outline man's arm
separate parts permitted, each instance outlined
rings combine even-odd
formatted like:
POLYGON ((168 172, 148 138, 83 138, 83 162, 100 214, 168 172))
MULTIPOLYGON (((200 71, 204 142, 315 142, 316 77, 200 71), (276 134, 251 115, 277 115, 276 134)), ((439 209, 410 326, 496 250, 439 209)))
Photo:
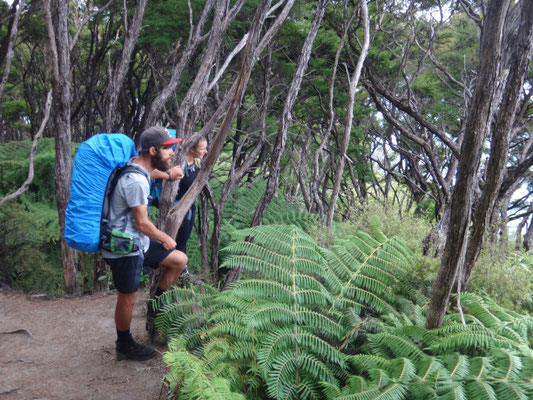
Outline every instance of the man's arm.
POLYGON ((172 181, 178 179, 182 179, 184 175, 181 167, 179 166, 175 166, 173 167, 167 171, 161 171, 157 169, 154 169, 151 173, 150 177, 153 179, 168 179, 172 181))
POLYGON ((164 249, 169 250, 176 248, 176 241, 164 232, 160 230, 149 220, 147 210, 147 205, 143 204, 132 208, 134 216, 136 228, 153 240, 157 240, 161 242, 164 249))

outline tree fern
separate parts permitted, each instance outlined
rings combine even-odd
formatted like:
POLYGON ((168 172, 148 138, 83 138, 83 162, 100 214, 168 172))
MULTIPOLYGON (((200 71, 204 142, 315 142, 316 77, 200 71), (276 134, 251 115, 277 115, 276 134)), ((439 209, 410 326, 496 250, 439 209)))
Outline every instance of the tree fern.
POLYGON ((204 368, 205 363, 193 355, 185 351, 181 350, 181 342, 177 340, 169 342, 169 352, 165 353, 163 360, 170 366, 170 373, 165 377, 167 381, 171 382, 170 386, 171 390, 176 391, 177 389, 176 385, 180 384, 180 399, 185 400, 203 398, 201 399, 220 400, 246 400, 245 396, 233 391, 227 379, 219 376, 215 376, 204 368))
POLYGON ((246 368, 240 370, 239 375, 252 382, 259 388, 263 385, 270 397, 278 399, 323 398, 321 382, 336 385, 349 379, 346 357, 342 350, 352 349, 357 338, 357 328, 370 328, 369 318, 362 319, 355 311, 366 308, 371 309, 390 310, 395 297, 389 286, 399 274, 393 269, 406 264, 405 251, 400 251, 401 241, 384 238, 381 242, 361 233, 338 247, 339 255, 321 247, 298 227, 267 225, 235 232, 234 238, 241 239, 224 249, 225 259, 222 268, 242 268, 250 278, 235 282, 229 290, 219 294, 196 295, 191 298, 191 293, 177 290, 161 299, 163 315, 157 325, 173 335, 182 334, 183 345, 205 360, 205 367, 211 369, 224 359, 228 362, 238 359, 246 368), (338 269, 331 268, 329 261, 336 260, 338 269), (351 264, 346 260, 351 257, 358 262, 351 264), (201 310, 192 308, 195 303, 201 310), (361 307, 352 306, 357 302, 361 307), (220 346, 221 338, 225 344, 220 346))
POLYGON ((461 296, 467 327, 462 324, 457 314, 450 314, 441 328, 429 331, 424 328, 424 307, 402 296, 405 272, 411 261, 409 252, 402 240, 378 233, 373 237, 363 233, 340 239, 329 249, 321 248, 298 227, 269 225, 233 232, 238 241, 225 248, 224 268, 240 268, 245 271, 243 279, 234 283, 229 290, 221 293, 209 288, 203 293, 176 288, 160 299, 159 305, 163 313, 158 319, 158 326, 174 338, 172 353, 177 352, 178 358, 167 358, 172 371, 167 378, 179 398, 209 398, 212 387, 203 383, 205 378, 224 386, 223 393, 242 392, 247 399, 435 399, 527 399, 533 396, 533 360, 529 346, 532 325, 531 318, 508 311, 483 298, 468 294, 461 296), (194 366, 191 371, 178 366, 190 361, 194 366), (184 389, 192 383, 194 389, 184 389))
MULTIPOLYGON (((249 227, 260 199, 265 189, 266 181, 257 181, 252 185, 244 186, 240 188, 232 193, 232 201, 227 203, 224 209, 223 216, 223 220, 228 222, 234 227, 238 229, 249 227)), ((262 224, 267 225, 281 224, 297 226, 304 230, 317 224, 317 215, 302 211, 296 207, 290 204, 278 193, 276 193, 267 208, 263 217, 262 224)))

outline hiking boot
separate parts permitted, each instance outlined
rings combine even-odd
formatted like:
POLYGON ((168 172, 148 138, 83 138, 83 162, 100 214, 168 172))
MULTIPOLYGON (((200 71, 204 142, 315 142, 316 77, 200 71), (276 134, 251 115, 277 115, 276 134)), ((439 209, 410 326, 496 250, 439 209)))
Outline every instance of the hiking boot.
POLYGON ((150 359, 156 356, 157 352, 154 348, 142 345, 132 340, 131 342, 123 343, 116 341, 116 350, 117 360, 123 360, 127 359, 132 360, 142 361, 150 359))

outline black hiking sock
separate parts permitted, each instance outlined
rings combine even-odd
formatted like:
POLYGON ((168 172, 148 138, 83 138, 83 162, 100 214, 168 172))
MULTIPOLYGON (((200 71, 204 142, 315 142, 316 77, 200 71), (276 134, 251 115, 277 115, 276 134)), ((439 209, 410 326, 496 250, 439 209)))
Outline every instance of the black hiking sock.
POLYGON ((156 290, 155 295, 154 293, 154 298, 157 297, 161 296, 165 291, 163 290, 159 287, 156 290))
POLYGON ((133 338, 130 332, 130 329, 123 331, 117 329, 117 342, 120 343, 129 343, 134 342, 133 338))

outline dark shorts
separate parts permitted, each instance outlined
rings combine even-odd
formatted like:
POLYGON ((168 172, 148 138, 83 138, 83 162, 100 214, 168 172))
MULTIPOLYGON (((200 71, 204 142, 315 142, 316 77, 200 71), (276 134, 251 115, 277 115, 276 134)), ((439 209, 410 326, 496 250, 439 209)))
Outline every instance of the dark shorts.
POLYGON ((113 282, 116 289, 121 293, 128 294, 136 292, 139 286, 142 268, 145 266, 155 269, 159 267, 159 264, 174 250, 165 250, 159 241, 150 240, 150 246, 146 253, 135 256, 116 258, 105 258, 106 263, 110 265, 113 277, 113 282))

